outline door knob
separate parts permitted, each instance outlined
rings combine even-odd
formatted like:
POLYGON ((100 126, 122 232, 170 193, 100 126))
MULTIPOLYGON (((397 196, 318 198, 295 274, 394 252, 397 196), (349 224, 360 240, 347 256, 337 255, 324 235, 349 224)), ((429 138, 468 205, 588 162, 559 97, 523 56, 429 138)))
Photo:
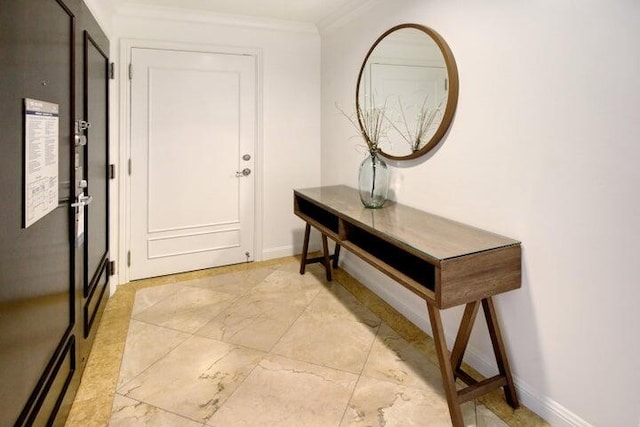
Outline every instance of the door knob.
POLYGON ((245 168, 241 171, 236 172, 236 177, 245 177, 251 174, 251 169, 247 168, 245 168))
POLYGON ((87 145, 87 137, 84 135, 77 135, 77 134, 74 136, 75 146, 83 146, 87 145))

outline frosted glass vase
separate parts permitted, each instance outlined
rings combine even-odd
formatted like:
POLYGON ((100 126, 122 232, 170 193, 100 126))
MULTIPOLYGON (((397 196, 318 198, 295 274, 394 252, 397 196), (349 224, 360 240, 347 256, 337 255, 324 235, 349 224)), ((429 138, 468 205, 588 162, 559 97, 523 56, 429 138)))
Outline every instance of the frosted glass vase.
POLYGON ((385 162, 380 157, 377 151, 371 151, 361 164, 359 170, 359 192, 362 203, 365 207, 375 209, 383 207, 387 199, 389 184, 390 172, 385 162))

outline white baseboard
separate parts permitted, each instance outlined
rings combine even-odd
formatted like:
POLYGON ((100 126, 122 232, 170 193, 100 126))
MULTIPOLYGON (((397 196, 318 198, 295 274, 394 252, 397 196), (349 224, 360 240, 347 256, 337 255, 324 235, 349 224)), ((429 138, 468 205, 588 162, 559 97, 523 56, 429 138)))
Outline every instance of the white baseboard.
MULTIPOLYGON (((267 260, 278 258, 291 256, 298 255, 302 252, 302 237, 300 240, 300 245, 289 245, 271 248, 264 249, 262 253, 262 260, 266 261, 267 260)), ((320 249, 320 239, 313 232, 310 238, 308 251, 309 253, 319 251, 320 249)))
POLYGON ((119 280, 119 276, 120 275, 116 274, 109 278, 109 296, 112 296, 116 291, 118 285, 120 284, 119 280))
MULTIPOLYGON (((529 409, 544 419, 552 426, 581 427, 593 427, 592 425, 577 415, 555 401, 538 393, 528 384, 516 376, 514 376, 514 381, 521 403, 529 409)), ((464 361, 470 366, 486 377, 488 377, 496 374, 497 368, 494 364, 487 362, 485 355, 481 355, 477 348, 469 346, 465 354, 464 361)))
MULTIPOLYGON (((341 267, 427 334, 432 336, 432 331, 427 314, 426 306, 422 305, 411 306, 412 298, 403 297, 406 289, 346 251, 341 258, 341 267)), ((586 421, 557 402, 541 394, 515 375, 514 381, 521 403, 555 427, 594 427, 586 421)), ((483 375, 488 377, 496 374, 497 366, 488 360, 494 361, 494 356, 482 354, 478 349, 470 345, 465 354, 464 361, 483 375)), ((455 340, 455 332, 445 330, 445 338, 450 348, 455 340)), ((408 295, 413 295, 406 291, 408 295)))
POLYGON ((292 256, 296 254, 292 245, 284 246, 273 248, 265 249, 262 253, 262 260, 266 261, 267 260, 285 257, 292 256))

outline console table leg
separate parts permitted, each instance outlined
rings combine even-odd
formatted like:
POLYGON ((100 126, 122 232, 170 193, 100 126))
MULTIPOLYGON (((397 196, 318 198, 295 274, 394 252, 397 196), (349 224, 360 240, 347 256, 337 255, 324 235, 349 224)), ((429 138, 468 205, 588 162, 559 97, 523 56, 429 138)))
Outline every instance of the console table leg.
POLYGON ((482 302, 484 312, 499 371, 502 376, 506 379, 506 385, 504 388, 505 397, 509 405, 514 408, 519 408, 519 403, 508 360, 505 347, 500 330, 494 305, 491 297, 486 297, 482 302))
POLYGON ((311 227, 309 223, 306 223, 305 230, 302 253, 301 255, 301 259, 300 274, 305 274, 305 271, 307 263, 308 248, 309 244, 310 232, 311 227))
POLYGON ((434 341, 435 345, 444 387, 452 423, 454 427, 464 427, 464 422, 458 398, 450 356, 447 347, 439 309, 431 304, 427 303, 430 321, 432 328, 434 341))
POLYGON ((308 251, 311 227, 310 223, 306 223, 301 259, 300 272, 301 275, 305 274, 307 264, 319 262, 322 263, 325 268, 327 281, 332 281, 332 263, 334 268, 337 268, 338 264, 338 259, 340 251, 340 245, 336 243, 334 254, 330 256, 328 248, 328 239, 327 235, 321 232, 322 243, 323 247, 323 252, 321 256, 310 259, 308 257, 308 251))
POLYGON ((332 269, 329 252, 328 249, 328 240, 326 235, 322 233, 323 255, 323 259, 322 263, 324 264, 326 272, 326 275, 327 281, 332 281, 332 269))
POLYGON ((479 305, 478 300, 467 304, 465 309, 453 349, 451 355, 451 362, 454 374, 454 378, 458 378, 458 372, 461 367, 463 357, 467 346, 477 313, 479 305))
POLYGON ((338 264, 340 252, 341 247, 339 243, 336 242, 334 250, 333 259, 333 269, 338 268, 338 264))

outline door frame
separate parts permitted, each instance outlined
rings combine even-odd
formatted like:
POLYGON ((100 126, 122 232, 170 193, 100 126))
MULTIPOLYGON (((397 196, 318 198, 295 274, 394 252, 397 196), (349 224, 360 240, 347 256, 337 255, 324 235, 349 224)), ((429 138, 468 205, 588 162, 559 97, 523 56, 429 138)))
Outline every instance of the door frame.
POLYGON ((173 50, 178 51, 246 55, 254 57, 256 67, 255 71, 256 79, 255 83, 256 93, 255 117, 254 184, 254 235, 253 252, 255 261, 263 261, 263 231, 263 97, 263 49, 247 47, 234 47, 194 43, 172 42, 138 39, 122 39, 120 43, 119 64, 119 117, 118 184, 118 224, 118 263, 119 267, 118 284, 128 283, 130 279, 130 268, 128 264, 127 254, 131 245, 131 181, 128 172, 128 163, 131 156, 131 124, 130 120, 131 100, 131 88, 129 76, 129 66, 133 49, 173 50))

